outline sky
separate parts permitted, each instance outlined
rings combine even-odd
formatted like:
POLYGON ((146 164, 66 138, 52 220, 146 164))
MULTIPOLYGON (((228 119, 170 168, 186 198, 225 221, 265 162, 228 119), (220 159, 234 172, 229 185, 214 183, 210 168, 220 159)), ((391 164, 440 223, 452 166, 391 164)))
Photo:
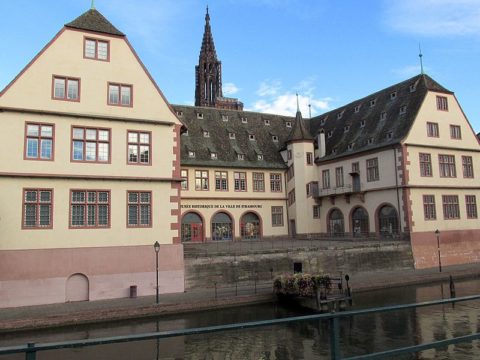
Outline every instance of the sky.
MULTIPOLYGON (((423 54, 424 71, 449 90, 454 91, 466 115, 476 132, 480 131, 480 103, 478 99, 480 79, 480 0, 208 0, 210 20, 218 58, 222 61, 223 88, 224 96, 240 98, 247 110, 295 116, 296 107, 295 93, 299 93, 300 109, 308 118, 308 103, 314 116, 339 107, 420 73, 419 44, 423 54)), ((194 105, 195 70, 203 34, 207 1, 191 0, 95 0, 95 6, 115 27, 124 32, 170 103, 194 105)), ((0 0, 2 50, 0 54, 0 89, 4 88, 63 26, 90 8, 92 0, 0 0)))

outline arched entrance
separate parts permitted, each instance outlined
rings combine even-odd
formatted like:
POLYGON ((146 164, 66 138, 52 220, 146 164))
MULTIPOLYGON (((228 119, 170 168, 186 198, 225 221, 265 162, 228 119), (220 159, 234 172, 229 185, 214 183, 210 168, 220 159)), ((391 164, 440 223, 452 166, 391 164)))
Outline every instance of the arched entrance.
POLYGON ((218 212, 213 216, 211 224, 211 236, 212 240, 216 241, 225 240, 233 240, 233 226, 231 217, 227 213, 223 212, 218 212))
POLYGON ((353 236, 365 236, 369 234, 369 219, 367 211, 362 207, 357 207, 352 213, 352 232, 353 236))
POLYGON ((89 300, 89 281, 87 277, 83 274, 78 273, 72 275, 67 279, 66 286, 66 302, 87 301, 89 300))
POLYGON ((378 212, 378 220, 380 236, 385 237, 392 237, 399 233, 399 229, 397 212, 395 208, 389 205, 383 205, 378 212))
POLYGON ((342 213, 339 209, 333 209, 330 213, 328 219, 328 228, 331 236, 343 236, 345 231, 344 226, 344 217, 342 213))
POLYGON ((248 212, 242 216, 240 223, 241 232, 241 236, 242 240, 259 240, 261 236, 261 224, 260 219, 258 215, 252 212, 248 212))
POLYGON ((182 218, 181 231, 181 236, 182 242, 203 242, 203 220, 198 214, 193 212, 185 213, 182 218))

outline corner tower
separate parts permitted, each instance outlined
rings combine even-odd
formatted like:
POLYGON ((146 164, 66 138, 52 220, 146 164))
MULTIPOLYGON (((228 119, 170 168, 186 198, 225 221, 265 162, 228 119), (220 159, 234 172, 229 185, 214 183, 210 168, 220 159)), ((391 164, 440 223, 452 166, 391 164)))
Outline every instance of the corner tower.
POLYGON ((195 106, 211 107, 235 110, 243 110, 243 104, 235 98, 227 98, 223 97, 222 88, 222 76, 221 61, 218 60, 211 30, 209 13, 207 6, 205 18, 205 25, 201 48, 199 56, 199 62, 195 69, 195 106))

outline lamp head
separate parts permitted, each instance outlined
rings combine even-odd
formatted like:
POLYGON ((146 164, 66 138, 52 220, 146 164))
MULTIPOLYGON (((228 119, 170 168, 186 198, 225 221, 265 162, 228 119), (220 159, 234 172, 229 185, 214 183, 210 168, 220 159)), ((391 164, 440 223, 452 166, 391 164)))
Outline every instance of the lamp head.
POLYGON ((154 244, 154 249, 156 253, 158 253, 160 249, 160 245, 158 241, 157 240, 154 244))
POLYGON ((441 232, 437 229, 435 232, 436 235, 439 235, 440 233, 441 232))

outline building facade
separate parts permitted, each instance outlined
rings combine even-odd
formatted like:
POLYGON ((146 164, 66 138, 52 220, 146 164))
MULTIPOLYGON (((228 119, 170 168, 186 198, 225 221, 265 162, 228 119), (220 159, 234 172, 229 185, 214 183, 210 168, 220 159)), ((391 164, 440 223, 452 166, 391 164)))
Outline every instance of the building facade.
POLYGON ((138 295, 150 295, 156 292, 154 242, 160 242, 160 292, 178 292, 184 289, 183 249, 179 236, 180 187, 179 148, 180 129, 182 125, 124 35, 95 10, 91 9, 65 26, 0 94, 0 119, 4 127, 0 134, 3 157, 0 169, 0 307, 30 305, 82 300, 94 300, 129 296, 130 286, 137 286, 138 295))

